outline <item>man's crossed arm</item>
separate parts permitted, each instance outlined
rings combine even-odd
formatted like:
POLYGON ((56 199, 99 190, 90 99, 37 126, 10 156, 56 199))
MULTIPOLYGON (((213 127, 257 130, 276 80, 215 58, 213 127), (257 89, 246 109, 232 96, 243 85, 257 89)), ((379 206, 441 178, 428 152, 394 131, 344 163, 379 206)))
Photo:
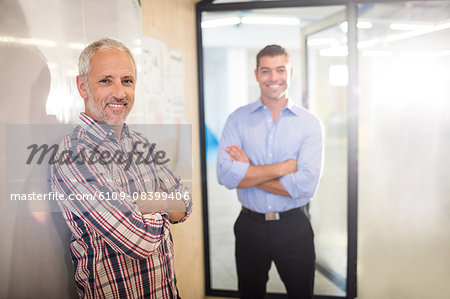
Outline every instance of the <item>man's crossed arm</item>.
POLYGON ((186 216, 186 207, 183 199, 177 199, 173 197, 175 196, 170 196, 165 192, 160 189, 154 194, 159 193, 158 198, 162 198, 159 200, 146 200, 139 197, 136 203, 140 210, 143 215, 152 213, 160 211, 164 211, 168 214, 169 218, 172 222, 178 222, 186 216))
POLYGON ((239 145, 227 145, 226 151, 232 160, 243 162, 250 164, 244 177, 236 188, 244 188, 257 187, 265 191, 279 195, 291 197, 279 180, 279 178, 290 173, 293 173, 297 171, 297 161, 293 159, 271 164, 258 166, 252 165, 245 151, 239 145))

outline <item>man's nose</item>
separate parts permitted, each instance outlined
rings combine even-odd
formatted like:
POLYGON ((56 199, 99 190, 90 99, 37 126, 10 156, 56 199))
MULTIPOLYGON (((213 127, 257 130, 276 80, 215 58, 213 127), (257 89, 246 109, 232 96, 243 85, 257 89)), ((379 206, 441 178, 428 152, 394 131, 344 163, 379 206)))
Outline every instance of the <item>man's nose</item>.
POLYGON ((125 89, 122 83, 123 82, 118 82, 113 85, 113 87, 112 96, 116 98, 117 99, 122 99, 126 97, 126 94, 125 89))
POLYGON ((270 71, 270 75, 269 77, 270 81, 276 81, 278 79, 278 75, 276 71, 272 71, 271 73, 270 71))

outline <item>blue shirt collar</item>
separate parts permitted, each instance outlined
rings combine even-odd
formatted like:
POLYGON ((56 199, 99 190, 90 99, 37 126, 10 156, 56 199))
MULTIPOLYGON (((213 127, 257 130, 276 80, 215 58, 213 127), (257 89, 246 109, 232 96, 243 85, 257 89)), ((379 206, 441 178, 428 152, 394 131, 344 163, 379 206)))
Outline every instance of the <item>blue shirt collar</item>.
MULTIPOLYGON (((300 112, 300 108, 297 106, 295 104, 289 97, 286 105, 281 111, 285 110, 289 111, 295 115, 298 116, 300 112)), ((252 112, 254 112, 260 109, 263 109, 264 105, 261 100, 261 98, 257 98, 259 99, 252 104, 251 103, 250 110, 252 112)))
POLYGON ((258 110, 263 108, 264 106, 260 98, 258 98, 258 100, 251 104, 250 109, 251 112, 254 112, 258 110))
POLYGON ((297 105, 296 106, 293 100, 289 99, 288 100, 286 107, 284 109, 288 110, 289 111, 299 117, 300 109, 297 105))

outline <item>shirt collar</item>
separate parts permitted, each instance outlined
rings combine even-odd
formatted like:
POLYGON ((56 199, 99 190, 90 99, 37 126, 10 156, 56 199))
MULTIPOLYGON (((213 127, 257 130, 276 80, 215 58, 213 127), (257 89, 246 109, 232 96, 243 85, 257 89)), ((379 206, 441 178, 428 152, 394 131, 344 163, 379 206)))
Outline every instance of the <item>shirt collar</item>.
POLYGON ((289 111, 295 115, 298 116, 300 112, 300 108, 296 105, 295 105, 294 101, 288 98, 288 101, 286 105, 282 110, 285 109, 289 111))
MULTIPOLYGON (((294 100, 288 99, 286 106, 280 111, 287 110, 289 111, 298 117, 300 110, 298 106, 297 107, 293 101, 294 100)), ((258 98, 258 100, 252 104, 251 103, 250 111, 253 112, 254 112, 266 106, 262 103, 261 98, 258 98)))
MULTIPOLYGON (((110 137, 114 136, 115 133, 113 129, 112 129, 105 124, 101 123, 82 112, 79 117, 81 122, 82 127, 84 128, 90 133, 102 140, 104 140, 110 137)), ((124 122, 124 125, 122 129, 122 135, 130 136, 130 131, 128 126, 124 122)))
POLYGON ((258 109, 262 109, 264 106, 260 98, 257 98, 259 99, 255 102, 251 104, 250 111, 253 112, 257 111, 258 109))

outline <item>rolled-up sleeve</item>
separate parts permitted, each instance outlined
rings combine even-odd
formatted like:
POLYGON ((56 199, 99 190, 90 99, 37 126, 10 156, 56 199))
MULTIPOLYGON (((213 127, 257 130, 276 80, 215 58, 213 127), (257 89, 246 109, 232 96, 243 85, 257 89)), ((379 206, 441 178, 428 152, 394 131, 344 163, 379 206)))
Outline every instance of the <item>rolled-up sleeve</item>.
POLYGON ((323 160, 323 133, 322 126, 319 120, 314 118, 311 118, 308 129, 304 136, 304 137, 297 161, 297 172, 289 174, 280 178, 280 182, 292 198, 311 198, 315 193, 321 176, 323 160))
POLYGON ((250 164, 244 162, 236 161, 232 161, 227 152, 226 151, 226 147, 229 145, 238 145, 242 147, 241 141, 239 137, 239 132, 238 123, 235 119, 235 114, 231 114, 227 120, 222 135, 219 145, 217 156, 217 174, 219 183, 223 185, 229 189, 233 189, 237 187, 244 177, 250 164))
POLYGON ((169 221, 173 224, 184 222, 190 215, 192 211, 192 198, 191 194, 189 190, 186 186, 181 183, 181 179, 176 175, 168 168, 164 166, 156 166, 157 170, 158 178, 161 184, 162 188, 165 192, 175 194, 174 196, 177 198, 180 197, 183 201, 185 205, 185 216, 181 220, 175 221, 169 221))

